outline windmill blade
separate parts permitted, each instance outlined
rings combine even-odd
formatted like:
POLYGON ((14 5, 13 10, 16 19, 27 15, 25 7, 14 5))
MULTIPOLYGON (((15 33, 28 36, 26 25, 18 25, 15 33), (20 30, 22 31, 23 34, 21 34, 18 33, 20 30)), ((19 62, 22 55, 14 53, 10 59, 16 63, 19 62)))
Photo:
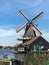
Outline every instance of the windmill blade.
POLYGON ((35 20, 35 21, 41 17, 42 15, 43 17, 43 12, 40 13, 35 17, 31 20, 31 22, 35 20))
POLYGON ((29 21, 29 18, 24 14, 25 13, 21 10, 18 11, 24 16, 27 21, 29 21))
POLYGON ((24 24, 15 31, 18 32, 24 28, 27 24, 24 24))
POLYGON ((30 27, 35 31, 35 33, 36 31, 39 36, 42 34, 34 25, 30 27))

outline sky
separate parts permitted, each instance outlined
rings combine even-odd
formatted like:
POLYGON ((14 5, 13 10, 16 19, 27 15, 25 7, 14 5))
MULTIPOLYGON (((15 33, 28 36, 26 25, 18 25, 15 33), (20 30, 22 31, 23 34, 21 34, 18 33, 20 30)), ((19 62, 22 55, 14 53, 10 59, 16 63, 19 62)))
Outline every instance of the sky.
POLYGON ((47 0, 20 0, 22 1, 18 0, 0 0, 0 45, 3 46, 13 46, 17 44, 17 43, 21 43, 18 41, 17 42, 17 38, 20 38, 24 33, 25 28, 23 29, 18 33, 16 33, 16 29, 22 25, 23 24, 27 22, 27 21, 19 12, 19 10, 23 10, 27 16, 28 16, 30 20, 33 18, 42 11, 44 12, 44 15, 39 19, 35 22, 33 23, 39 25, 37 27, 42 33, 42 37, 44 37, 49 43, 49 1, 47 0))

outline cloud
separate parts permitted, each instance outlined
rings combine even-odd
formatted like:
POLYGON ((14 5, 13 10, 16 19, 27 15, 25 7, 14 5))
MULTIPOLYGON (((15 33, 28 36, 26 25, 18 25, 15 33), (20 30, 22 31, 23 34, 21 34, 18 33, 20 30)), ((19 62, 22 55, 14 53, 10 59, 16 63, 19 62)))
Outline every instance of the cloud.
POLYGON ((49 32, 47 32, 43 31, 42 33, 42 37, 44 37, 49 43, 49 32))
MULTIPOLYGON (((0 29, 0 43, 3 43, 1 44, 0 45, 4 45, 4 47, 6 43, 6 47, 7 46, 11 45, 12 46, 16 44, 17 43, 23 43, 17 40, 17 39, 24 35, 24 31, 26 31, 24 29, 17 33, 16 34, 16 30, 14 29, 10 29, 8 30, 4 29, 0 29), (11 40, 12 40, 12 41, 11 42, 11 40)), ((42 37, 44 37, 48 42, 49 40, 49 32, 42 31, 42 37)))
POLYGON ((0 29, 0 37, 4 37, 11 36, 17 35, 16 34, 15 30, 12 29, 8 30, 0 29))
POLYGON ((23 37, 24 31, 25 30, 22 30, 19 32, 17 34, 15 29, 6 30, 4 29, 0 29, 0 45, 3 46, 10 46, 8 45, 13 46, 17 43, 23 43, 17 40, 17 39, 21 37, 22 35, 23 37))
POLYGON ((23 30, 18 33, 17 34, 15 29, 6 30, 4 29, 0 29, 0 37, 4 37, 13 36, 19 37, 24 34, 24 30, 23 30))
MULTIPOLYGON (((16 34, 16 30, 14 29, 4 30, 6 29, 0 29, 0 37, 4 37, 15 36, 17 38, 21 38, 19 37, 23 36, 25 30, 24 29, 17 33, 16 34)), ((49 41, 49 32, 42 31, 42 37, 43 37, 47 40, 49 41)))

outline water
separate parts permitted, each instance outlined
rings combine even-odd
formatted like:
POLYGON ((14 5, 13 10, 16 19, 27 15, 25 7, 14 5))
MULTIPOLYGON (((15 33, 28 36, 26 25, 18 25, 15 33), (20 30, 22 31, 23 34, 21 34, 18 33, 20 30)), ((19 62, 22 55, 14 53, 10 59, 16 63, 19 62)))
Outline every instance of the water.
POLYGON ((11 52, 10 53, 8 49, 0 49, 0 58, 4 57, 2 56, 6 54, 8 55, 8 58, 14 58, 15 56, 15 54, 11 52))

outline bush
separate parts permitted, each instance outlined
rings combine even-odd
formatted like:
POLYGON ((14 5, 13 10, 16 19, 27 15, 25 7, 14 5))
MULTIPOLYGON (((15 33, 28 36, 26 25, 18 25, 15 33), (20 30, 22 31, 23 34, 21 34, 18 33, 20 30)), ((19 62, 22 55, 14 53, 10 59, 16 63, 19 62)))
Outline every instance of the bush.
POLYGON ((9 62, 0 61, 0 65, 10 65, 9 62))
POLYGON ((39 54, 36 53, 32 54, 28 54, 22 58, 24 59, 23 62, 24 60, 24 65, 48 65, 49 63, 49 55, 47 54, 48 55, 42 54, 41 54, 37 53, 39 54))

